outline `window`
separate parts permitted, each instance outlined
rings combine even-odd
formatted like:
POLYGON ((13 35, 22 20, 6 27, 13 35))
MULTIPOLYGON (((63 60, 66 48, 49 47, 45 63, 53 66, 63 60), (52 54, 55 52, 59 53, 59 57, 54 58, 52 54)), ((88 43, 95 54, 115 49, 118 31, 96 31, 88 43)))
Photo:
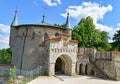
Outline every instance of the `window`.
POLYGON ((56 38, 58 36, 60 36, 59 33, 55 33, 56 38))
POLYGON ((36 38, 35 37, 35 32, 33 32, 32 35, 32 39, 36 38))
POLYGON ((48 39, 48 34, 46 32, 44 35, 44 41, 47 37, 48 39))

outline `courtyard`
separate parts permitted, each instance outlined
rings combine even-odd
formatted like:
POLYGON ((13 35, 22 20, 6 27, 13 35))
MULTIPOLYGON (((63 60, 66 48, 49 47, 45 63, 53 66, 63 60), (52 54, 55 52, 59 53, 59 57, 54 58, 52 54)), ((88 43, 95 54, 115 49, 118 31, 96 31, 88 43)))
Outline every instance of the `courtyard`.
POLYGON ((120 81, 107 80, 95 77, 91 76, 72 76, 60 75, 56 75, 58 76, 53 76, 49 77, 45 76, 41 76, 35 79, 28 83, 26 84, 120 84, 120 81))

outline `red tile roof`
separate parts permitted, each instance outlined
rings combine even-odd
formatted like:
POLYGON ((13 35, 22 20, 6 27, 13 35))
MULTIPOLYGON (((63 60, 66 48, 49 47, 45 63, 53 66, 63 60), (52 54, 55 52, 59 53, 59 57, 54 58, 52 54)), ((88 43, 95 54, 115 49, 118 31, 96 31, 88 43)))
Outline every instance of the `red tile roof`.
POLYGON ((120 52, 118 51, 112 51, 112 54, 120 54, 120 52))
POLYGON ((69 40, 69 42, 79 43, 78 42, 78 40, 69 40))
POLYGON ((70 37, 72 35, 64 33, 60 33, 61 36, 65 36, 70 37))
POLYGON ((46 39, 45 40, 45 41, 50 40, 60 41, 60 38, 58 38, 55 36, 50 36, 46 39))
POLYGON ((14 66, 11 64, 0 64, 0 66, 14 66))

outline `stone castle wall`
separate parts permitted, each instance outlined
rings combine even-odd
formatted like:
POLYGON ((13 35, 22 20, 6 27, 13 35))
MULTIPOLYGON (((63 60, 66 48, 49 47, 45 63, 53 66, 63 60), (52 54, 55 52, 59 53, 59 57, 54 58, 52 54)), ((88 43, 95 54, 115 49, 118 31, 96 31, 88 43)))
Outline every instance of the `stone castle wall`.
POLYGON ((47 60, 46 59, 46 55, 47 53, 45 52, 44 43, 43 44, 44 40, 44 34, 47 33, 48 35, 49 36, 54 35, 59 32, 62 32, 63 30, 64 29, 51 28, 43 26, 19 26, 13 29, 17 32, 14 32, 12 36, 10 41, 12 41, 9 43, 12 43, 13 40, 14 45, 12 45, 13 53, 12 60, 12 64, 17 66, 18 69, 22 68, 23 70, 27 70, 27 71, 37 68, 39 66, 45 66, 47 60))
POLYGON ((45 53, 48 53, 48 58, 49 56, 48 61, 48 74, 51 75, 55 75, 55 64, 57 59, 59 58, 63 60, 65 64, 64 71, 66 74, 71 75, 75 74, 75 68, 77 56, 77 51, 78 51, 77 47, 77 43, 71 42, 70 41, 71 39, 67 36, 61 36, 60 40, 49 40, 45 41, 45 47, 46 49, 44 50, 48 51, 45 53), (67 45, 64 45, 64 41, 66 44, 67 45), (66 39, 65 41, 63 40, 66 39))
MULTIPOLYGON (((70 42, 71 38, 71 36, 61 36, 61 40, 59 41, 52 41, 50 40, 45 42, 45 38, 47 38, 50 36, 55 36, 56 32, 57 34, 63 32, 65 32, 65 29, 59 28, 55 28, 52 26, 43 26, 38 25, 34 26, 30 25, 20 25, 22 26, 18 26, 14 27, 13 32, 11 32, 10 39, 10 45, 12 48, 13 49, 12 64, 16 66, 18 70, 21 69, 23 70, 23 74, 25 70, 26 71, 30 72, 33 70, 37 70, 42 72, 43 73, 47 73, 53 75, 54 75, 55 71, 54 71, 56 59, 57 59, 60 55, 62 60, 63 58, 67 64, 72 64, 69 66, 65 66, 67 67, 65 71, 66 72, 69 74, 74 73, 76 68, 76 72, 79 73, 80 67, 81 66, 83 66, 82 71, 82 73, 85 73, 90 74, 92 68, 96 68, 89 64, 91 61, 104 73, 108 75, 109 77, 113 79, 120 80, 120 53, 112 52, 99 52, 94 48, 79 48, 77 47, 77 43, 74 43, 70 42), (64 41, 66 46, 64 46, 64 41), (81 54, 78 55, 78 53, 79 53, 81 54), (46 37, 45 35, 46 33, 46 37), (66 39, 66 43, 65 41, 66 39), (78 56, 77 58, 77 54, 78 56), (39 67, 41 68, 38 68, 39 67)), ((97 69, 94 69, 96 74, 97 76, 97 69)))
POLYGON ((11 64, 0 64, 0 75, 4 76, 4 77, 9 75, 9 69, 13 67, 11 64))
MULTIPOLYGON (((107 75, 110 79, 119 80, 120 80, 120 52, 116 51, 106 52, 100 52, 93 48, 80 48, 79 47, 78 52, 84 54, 89 57, 89 60, 92 61, 93 64, 94 62, 94 68, 96 68, 95 67, 99 69, 99 71, 107 75)), ((101 74, 96 72, 99 72, 95 70, 97 69, 91 69, 93 68, 93 66, 90 66, 92 65, 88 63, 89 67, 88 68, 88 74, 90 74, 90 71, 93 70, 94 70, 95 74, 93 75, 99 75, 101 74)), ((85 60, 84 58, 83 61, 85 60)))
POLYGON ((115 77, 116 80, 120 80, 120 52, 116 51, 113 51, 112 54, 112 58, 114 63, 115 69, 115 74, 116 72, 115 77))
POLYGON ((94 48, 78 48, 78 53, 84 54, 92 58, 96 59, 100 59, 103 60, 101 59, 106 60, 112 60, 111 53, 112 52, 102 52, 98 51, 94 48))

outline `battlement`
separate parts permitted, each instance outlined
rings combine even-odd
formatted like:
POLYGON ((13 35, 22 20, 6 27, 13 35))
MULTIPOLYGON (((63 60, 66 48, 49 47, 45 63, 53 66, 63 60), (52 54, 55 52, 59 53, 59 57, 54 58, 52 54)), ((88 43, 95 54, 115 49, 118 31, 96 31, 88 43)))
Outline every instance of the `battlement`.
POLYGON ((94 48, 78 48, 78 53, 84 54, 90 57, 91 58, 93 58, 99 60, 111 60, 115 58, 117 58, 113 56, 120 55, 120 52, 118 51, 104 51, 106 52, 102 51, 104 52, 98 51, 94 48))
POLYGON ((112 60, 112 57, 111 52, 101 52, 97 51, 95 57, 95 59, 99 59, 102 60, 100 59, 105 60, 112 60))
POLYGON ((94 48, 80 48, 79 46, 78 50, 78 54, 79 53, 87 55, 91 55, 94 54, 97 50, 94 48))

